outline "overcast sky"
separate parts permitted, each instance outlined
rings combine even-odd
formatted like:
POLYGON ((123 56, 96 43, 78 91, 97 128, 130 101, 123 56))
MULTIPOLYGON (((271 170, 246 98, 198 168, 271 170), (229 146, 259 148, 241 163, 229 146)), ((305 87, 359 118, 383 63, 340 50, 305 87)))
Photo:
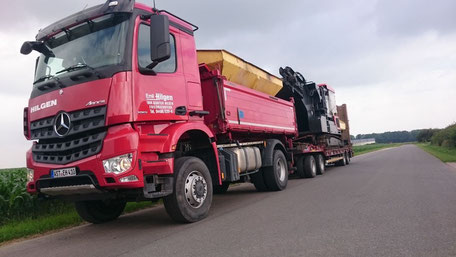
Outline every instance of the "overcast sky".
MULTIPOLYGON (((290 66, 304 75, 306 79, 330 85, 336 89, 337 104, 347 103, 352 134, 444 127, 456 121, 456 0, 441 0, 327 1, 274 0, 250 1, 241 0, 221 1, 208 0, 190 1, 156 0, 158 9, 166 9, 200 26, 195 35, 198 49, 225 49, 275 74, 280 66, 290 66)), ((25 140, 22 134, 22 112, 28 101, 33 79, 35 54, 25 56, 18 54, 22 41, 33 40, 38 30, 57 20, 89 6, 100 4, 103 0, 60 1, 56 0, 16 0, 8 2, 0 12, 0 72, 2 80, 0 92, 0 168, 25 166, 25 153, 31 144, 25 140)))

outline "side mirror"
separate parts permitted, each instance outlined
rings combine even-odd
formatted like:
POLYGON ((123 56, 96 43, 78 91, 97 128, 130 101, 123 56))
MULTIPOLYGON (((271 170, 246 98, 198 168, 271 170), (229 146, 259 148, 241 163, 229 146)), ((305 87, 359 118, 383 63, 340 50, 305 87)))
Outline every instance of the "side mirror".
POLYGON ((41 53, 46 56, 51 57, 55 57, 54 53, 45 46, 43 42, 37 41, 27 41, 25 42, 24 42, 20 50, 21 54, 26 55, 30 54, 32 51, 33 50, 37 51, 41 53))
POLYGON ((169 30, 169 20, 167 16, 163 15, 152 15, 150 19, 150 40, 151 60, 157 64, 161 62, 170 58, 171 52, 169 30))
POLYGON ((32 43, 31 41, 28 41, 24 42, 20 50, 20 53, 24 55, 27 55, 31 53, 33 49, 32 43))

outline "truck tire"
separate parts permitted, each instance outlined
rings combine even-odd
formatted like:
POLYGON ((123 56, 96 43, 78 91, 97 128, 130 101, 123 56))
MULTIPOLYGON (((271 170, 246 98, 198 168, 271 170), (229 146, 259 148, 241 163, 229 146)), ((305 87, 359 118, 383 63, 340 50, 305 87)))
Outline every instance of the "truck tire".
POLYGON ((265 168, 264 168, 259 171, 250 175, 250 179, 253 184, 258 192, 263 192, 268 191, 268 189, 265 183, 263 174, 265 168))
POLYGON ((213 193, 216 194, 222 194, 226 193, 230 185, 230 183, 226 182, 222 182, 222 185, 214 184, 213 187, 213 193))
POLYGON ((350 163, 350 155, 347 153, 345 153, 345 156, 346 160, 345 160, 347 165, 351 164, 350 163))
POLYGON ((318 175, 323 175, 325 172, 325 162, 324 158, 322 154, 319 154, 315 156, 316 162, 316 171, 318 175))
POLYGON ((345 166, 346 164, 346 154, 344 153, 343 159, 340 160, 336 162, 336 166, 345 166))
POLYGON ((311 155, 300 157, 297 163, 297 173, 299 177, 304 178, 314 178, 317 174, 317 167, 316 162, 314 156, 311 155))
POLYGON ((77 212, 82 219, 86 221, 94 224, 98 224, 114 220, 120 216, 125 208, 126 202, 122 200, 98 200, 94 201, 81 201, 75 202, 75 208, 77 212))
POLYGON ((264 181, 269 191, 280 191, 286 188, 288 180, 288 164, 285 156, 282 151, 276 149, 273 153, 273 165, 270 167, 265 167, 263 170, 264 181))
POLYGON ((211 175, 207 167, 203 161, 195 157, 180 157, 175 160, 174 167, 174 178, 173 193, 163 198, 165 208, 169 216, 175 221, 185 223, 190 223, 198 221, 207 217, 212 202, 213 190, 211 175))

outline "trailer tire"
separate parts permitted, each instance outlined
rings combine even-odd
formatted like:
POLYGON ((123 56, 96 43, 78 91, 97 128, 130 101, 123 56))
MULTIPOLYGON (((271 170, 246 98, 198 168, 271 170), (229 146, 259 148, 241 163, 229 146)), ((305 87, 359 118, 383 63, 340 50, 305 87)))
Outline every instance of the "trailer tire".
POLYGON ((253 184, 258 192, 263 192, 268 191, 268 188, 265 183, 264 176, 264 169, 265 168, 261 169, 257 172, 252 174, 250 174, 250 179, 253 184))
POLYGON ((310 155, 306 156, 304 156, 299 159, 297 165, 297 172, 300 178, 314 178, 317 174, 317 167, 314 156, 310 155))
POLYGON ((213 193, 216 194, 225 194, 227 192, 230 185, 230 183, 226 182, 222 182, 222 185, 214 184, 213 187, 213 193))
POLYGON ((348 166, 350 163, 350 155, 347 153, 345 153, 345 156, 346 160, 345 161, 348 166))
POLYGON ((79 201, 74 203, 76 211, 82 219, 86 221, 94 224, 98 224, 114 220, 120 216, 124 210, 126 202, 122 200, 96 200, 94 201, 79 201))
POLYGON ((280 191, 286 188, 288 180, 288 164, 284 154, 281 150, 276 149, 273 153, 273 165, 269 167, 265 167, 263 170, 264 181, 268 190, 271 191, 280 191))
POLYGON ((167 213, 175 221, 183 223, 190 223, 198 221, 207 217, 212 202, 213 190, 211 175, 207 167, 203 161, 195 157, 180 157, 175 160, 174 165, 174 178, 173 193, 163 198, 164 205, 167 213))
POLYGON ((322 154, 319 154, 315 156, 316 162, 316 166, 317 170, 316 171, 318 175, 323 175, 325 172, 325 162, 324 158, 322 154))
POLYGON ((345 166, 346 164, 346 155, 344 152, 344 155, 342 159, 336 162, 336 166, 345 166))

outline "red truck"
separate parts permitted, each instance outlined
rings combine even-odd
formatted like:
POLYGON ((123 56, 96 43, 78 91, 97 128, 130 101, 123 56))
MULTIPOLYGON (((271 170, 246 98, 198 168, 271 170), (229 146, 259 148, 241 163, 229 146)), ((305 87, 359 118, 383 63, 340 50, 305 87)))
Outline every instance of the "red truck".
POLYGON ((329 86, 309 82, 290 68, 281 69, 282 80, 240 59, 237 68, 224 61, 228 58, 237 58, 224 51, 197 52, 194 39, 196 26, 170 13, 128 0, 112 1, 84 10, 59 21, 39 31, 35 41, 26 41, 21 48, 21 54, 29 54, 34 50, 41 54, 36 60, 35 79, 28 107, 24 108, 24 136, 34 142, 27 154, 28 181, 27 192, 46 198, 60 198, 74 201, 77 212, 84 220, 94 223, 106 222, 119 217, 128 201, 144 201, 162 199, 167 212, 174 220, 181 222, 194 222, 207 217, 214 193, 224 193, 231 182, 252 182, 259 191, 278 191, 286 188, 289 174, 296 173, 302 177, 313 177, 318 173, 322 174, 329 163, 347 164, 352 154, 349 137, 344 139, 341 124, 348 124, 348 119, 339 122, 333 91, 329 86), (204 54, 210 60, 212 54, 228 54, 219 64, 225 67, 197 62, 204 54), (274 95, 269 89, 279 86, 274 95))

